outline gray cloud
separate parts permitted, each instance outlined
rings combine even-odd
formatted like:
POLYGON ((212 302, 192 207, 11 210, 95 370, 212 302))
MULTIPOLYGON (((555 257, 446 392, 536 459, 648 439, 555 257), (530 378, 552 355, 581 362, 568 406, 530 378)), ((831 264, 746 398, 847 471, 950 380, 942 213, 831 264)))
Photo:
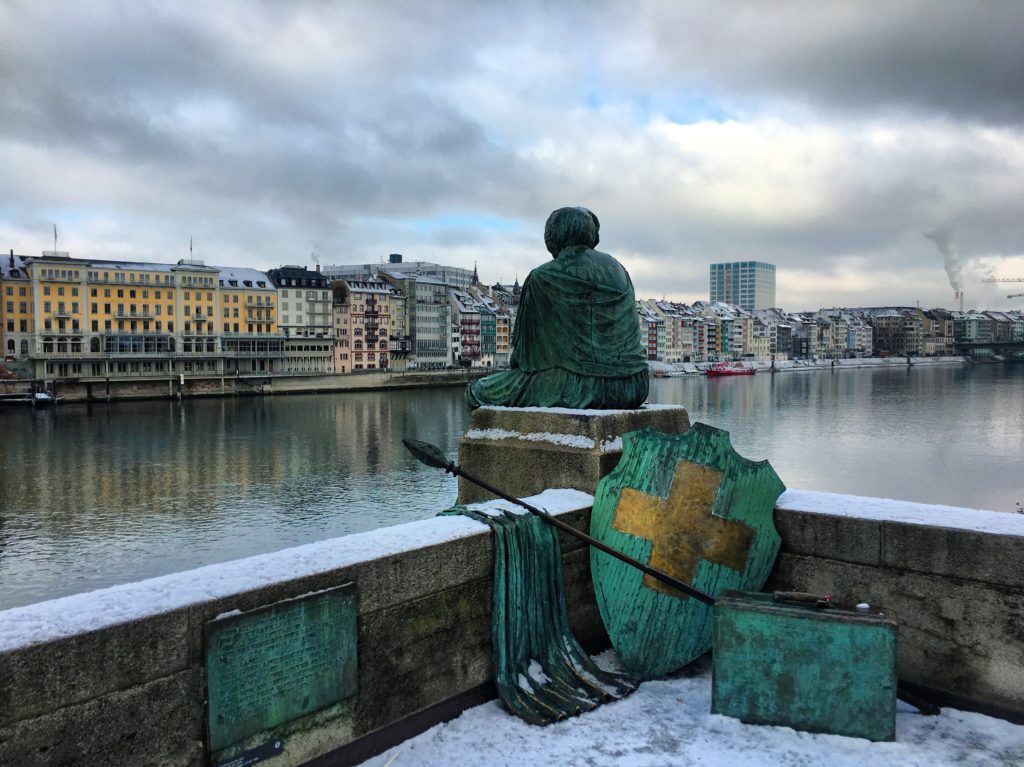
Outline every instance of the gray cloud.
POLYGON ((369 260, 392 251, 479 267, 486 280, 521 278, 544 257, 540 234, 548 211, 562 204, 587 204, 602 216, 604 244, 634 267, 640 291, 694 298, 705 294, 708 261, 757 258, 780 264, 780 293, 785 296, 786 272, 846 275, 852 263, 886 278, 872 283, 894 295, 903 274, 926 294, 948 302, 941 258, 921 233, 952 226, 967 266, 984 257, 992 269, 1024 267, 1024 221, 1018 195, 1024 185, 1023 72, 1024 5, 952 3, 717 3, 423 4, 222 3, 215 5, 92 2, 69 7, 14 2, 0 7, 0 165, 0 229, 22 253, 46 247, 47 222, 58 217, 85 254, 167 257, 192 232, 218 262, 269 266, 305 259, 316 242, 324 263, 369 260), (496 229, 470 223, 425 230, 409 222, 475 215, 519 224, 496 229))
POLYGON ((950 116, 1017 126, 1024 117, 1024 6, 1014 3, 967 3, 926 0, 898 0, 884 3, 845 2, 819 3, 798 2, 707 4, 686 3, 667 11, 659 2, 652 5, 664 13, 650 28, 669 66, 661 71, 670 78, 683 72, 757 98, 784 96, 814 105, 875 113, 882 109, 950 116))

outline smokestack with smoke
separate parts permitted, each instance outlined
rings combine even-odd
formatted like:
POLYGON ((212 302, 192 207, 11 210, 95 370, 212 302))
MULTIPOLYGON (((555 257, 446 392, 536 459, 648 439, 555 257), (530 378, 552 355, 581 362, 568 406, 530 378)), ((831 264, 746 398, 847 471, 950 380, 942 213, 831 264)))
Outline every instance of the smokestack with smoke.
POLYGON ((950 285, 957 294, 963 291, 963 283, 962 266, 958 249, 952 240, 952 231, 947 227, 943 227, 925 235, 926 238, 933 241, 938 249, 942 253, 944 260, 944 266, 950 285))

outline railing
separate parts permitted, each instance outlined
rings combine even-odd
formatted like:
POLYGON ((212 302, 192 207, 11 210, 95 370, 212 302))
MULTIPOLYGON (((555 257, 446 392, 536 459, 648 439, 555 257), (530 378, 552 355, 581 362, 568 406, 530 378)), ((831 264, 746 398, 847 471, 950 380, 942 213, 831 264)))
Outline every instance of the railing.
POLYGON ((90 356, 99 356, 98 353, 79 352, 41 351, 34 355, 30 355, 29 358, 62 359, 81 359, 90 356))
POLYGON ((257 339, 266 340, 285 340, 288 336, 283 333, 276 334, 260 333, 231 333, 225 332, 218 335, 222 338, 257 339))

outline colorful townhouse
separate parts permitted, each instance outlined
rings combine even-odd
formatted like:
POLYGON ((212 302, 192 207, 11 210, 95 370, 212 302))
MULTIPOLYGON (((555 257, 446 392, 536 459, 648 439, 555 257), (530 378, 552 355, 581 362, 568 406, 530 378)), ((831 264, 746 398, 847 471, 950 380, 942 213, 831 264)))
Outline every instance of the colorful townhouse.
POLYGON ((391 336, 397 322, 393 309, 396 301, 401 300, 398 291, 389 283, 381 278, 335 280, 333 284, 333 312, 335 373, 343 373, 388 370, 391 366, 391 336))

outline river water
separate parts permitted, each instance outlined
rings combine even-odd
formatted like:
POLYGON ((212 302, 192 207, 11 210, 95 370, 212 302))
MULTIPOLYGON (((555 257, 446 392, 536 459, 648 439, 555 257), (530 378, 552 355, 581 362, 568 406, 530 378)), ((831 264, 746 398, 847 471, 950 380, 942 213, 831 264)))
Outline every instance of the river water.
MULTIPOLYGON (((453 456, 469 417, 459 387, 413 391, 75 405, 40 411, 0 410, 0 609, 430 516, 455 501, 453 478, 415 463, 399 442, 406 435, 433 442, 453 456)), ((1013 512, 1024 499, 1024 366, 945 366, 789 372, 755 377, 658 379, 652 381, 651 402, 685 404, 692 419, 730 430, 735 449, 750 459, 769 459, 787 486, 1013 512)))

